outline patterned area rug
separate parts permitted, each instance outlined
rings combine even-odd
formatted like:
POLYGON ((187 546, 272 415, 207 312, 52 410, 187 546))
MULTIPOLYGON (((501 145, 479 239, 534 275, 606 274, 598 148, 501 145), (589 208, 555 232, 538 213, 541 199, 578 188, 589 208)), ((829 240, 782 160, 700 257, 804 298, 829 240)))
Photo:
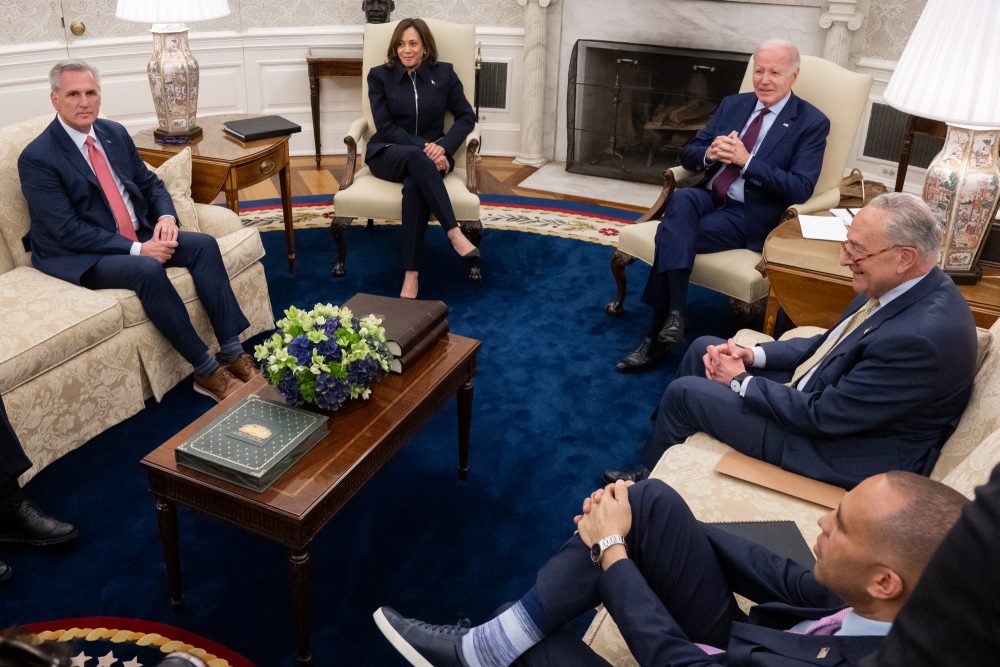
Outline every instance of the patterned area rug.
POLYGON ((256 667, 251 661, 219 644, 190 632, 165 624, 131 618, 109 617, 83 617, 35 623, 25 626, 24 630, 39 642, 56 642, 54 650, 67 655, 71 667, 154 667, 169 654, 175 652, 186 652, 200 658, 210 667, 256 667))
MULTIPOLYGON (((488 228, 527 232, 569 238, 606 245, 616 245, 620 229, 634 222, 639 213, 611 207, 575 202, 513 196, 483 195, 481 199, 483 225, 488 228)), ((327 227, 334 216, 334 203, 330 196, 295 197, 293 205, 293 219, 296 228, 327 227)), ((283 229, 282 213, 279 200, 259 200, 241 205, 241 217, 246 225, 254 226, 263 231, 283 229)), ((375 224, 400 224, 396 221, 376 220, 375 224)))

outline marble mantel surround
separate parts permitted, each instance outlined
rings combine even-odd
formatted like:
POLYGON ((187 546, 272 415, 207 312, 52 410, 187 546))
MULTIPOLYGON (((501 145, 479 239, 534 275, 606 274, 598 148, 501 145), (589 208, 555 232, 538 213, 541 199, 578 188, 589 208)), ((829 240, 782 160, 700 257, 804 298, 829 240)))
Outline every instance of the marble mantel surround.
MULTIPOLYGON (((862 20, 857 0, 646 0, 616 0, 612 13, 606 0, 573 0, 559 3, 561 14, 558 26, 549 25, 545 93, 555 97, 554 108, 546 104, 546 115, 550 121, 544 125, 543 144, 556 161, 566 161, 566 93, 568 82, 568 66, 573 46, 578 39, 598 39, 618 42, 751 52, 759 42, 769 38, 781 38, 795 43, 803 54, 818 55, 846 66, 853 32, 861 26, 862 20)), ((526 43, 530 27, 526 25, 526 43)), ((525 116, 521 123, 531 122, 525 116)))

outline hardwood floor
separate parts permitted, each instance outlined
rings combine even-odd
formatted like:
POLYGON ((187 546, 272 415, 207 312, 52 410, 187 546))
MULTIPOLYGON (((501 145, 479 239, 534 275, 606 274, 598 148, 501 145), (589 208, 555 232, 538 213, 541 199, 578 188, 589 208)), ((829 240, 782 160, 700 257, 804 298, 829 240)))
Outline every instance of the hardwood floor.
MULTIPOLYGON (((614 204, 604 201, 518 187, 521 182, 537 170, 533 167, 514 164, 511 157, 481 156, 477 166, 480 193, 537 197, 566 201, 581 201, 622 207, 622 204, 614 204)), ((345 168, 346 156, 323 156, 320 169, 316 169, 314 156, 298 156, 291 159, 293 196, 318 195, 336 193, 339 189, 339 182, 345 168)), ((279 197, 278 182, 276 178, 239 191, 240 202, 266 199, 275 199, 279 197)), ((225 201, 221 196, 217 201, 225 201)))

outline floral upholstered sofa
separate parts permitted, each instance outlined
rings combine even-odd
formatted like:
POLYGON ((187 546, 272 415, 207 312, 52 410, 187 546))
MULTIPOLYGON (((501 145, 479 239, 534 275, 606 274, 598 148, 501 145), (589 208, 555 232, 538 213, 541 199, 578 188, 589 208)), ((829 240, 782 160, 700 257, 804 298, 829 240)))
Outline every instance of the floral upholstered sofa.
MULTIPOLYGON (((105 430, 142 410, 146 399, 160 397, 191 373, 191 368, 148 321, 135 293, 129 290, 90 290, 49 276, 34 269, 23 240, 31 222, 21 191, 16 162, 23 148, 55 118, 51 115, 0 128, 0 310, 0 391, 12 423, 34 467, 21 477, 22 484, 45 466, 105 430)), ((242 334, 243 339, 273 327, 273 317, 261 259, 265 253, 257 230, 243 227, 237 214, 221 207, 195 204, 190 195, 191 153, 187 149, 155 170, 171 191, 182 229, 206 232, 217 238, 234 292, 251 325, 242 334)), ((184 301, 199 334, 211 345, 216 345, 206 313, 201 307, 188 271, 174 267, 167 272, 184 301)))
MULTIPOLYGON (((650 476, 663 480, 676 489, 689 505, 698 519, 709 522, 793 520, 811 548, 820 532, 817 521, 828 508, 716 472, 714 467, 731 448, 703 433, 699 433, 666 450, 650 476)), ((971 399, 955 431, 945 444, 930 476, 972 498, 974 489, 987 481, 994 466, 1000 463, 1000 320, 988 330, 977 329, 979 353, 978 368, 971 399)), ((602 608, 598 613, 584 637, 595 651, 616 667, 637 665, 609 614, 602 608)), ((737 334, 738 343, 750 345, 771 338, 745 329, 737 334)), ((784 336, 811 335, 820 330, 804 327, 790 332, 784 336)), ((749 601, 740 599, 745 608, 749 601)))

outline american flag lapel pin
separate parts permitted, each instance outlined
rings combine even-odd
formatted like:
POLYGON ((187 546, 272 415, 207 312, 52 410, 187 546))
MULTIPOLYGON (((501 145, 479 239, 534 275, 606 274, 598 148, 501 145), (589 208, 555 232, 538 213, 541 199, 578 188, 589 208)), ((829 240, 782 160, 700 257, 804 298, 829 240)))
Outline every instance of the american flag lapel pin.
POLYGON ((827 657, 830 651, 830 647, 822 647, 818 652, 816 656, 817 659, 823 659, 827 657))
POLYGON ((434 79, 431 79, 431 83, 432 85, 436 85, 436 81, 435 83, 434 79))
POLYGON ((783 127, 788 128, 789 126, 790 125, 786 122, 784 122, 782 123, 783 127))

